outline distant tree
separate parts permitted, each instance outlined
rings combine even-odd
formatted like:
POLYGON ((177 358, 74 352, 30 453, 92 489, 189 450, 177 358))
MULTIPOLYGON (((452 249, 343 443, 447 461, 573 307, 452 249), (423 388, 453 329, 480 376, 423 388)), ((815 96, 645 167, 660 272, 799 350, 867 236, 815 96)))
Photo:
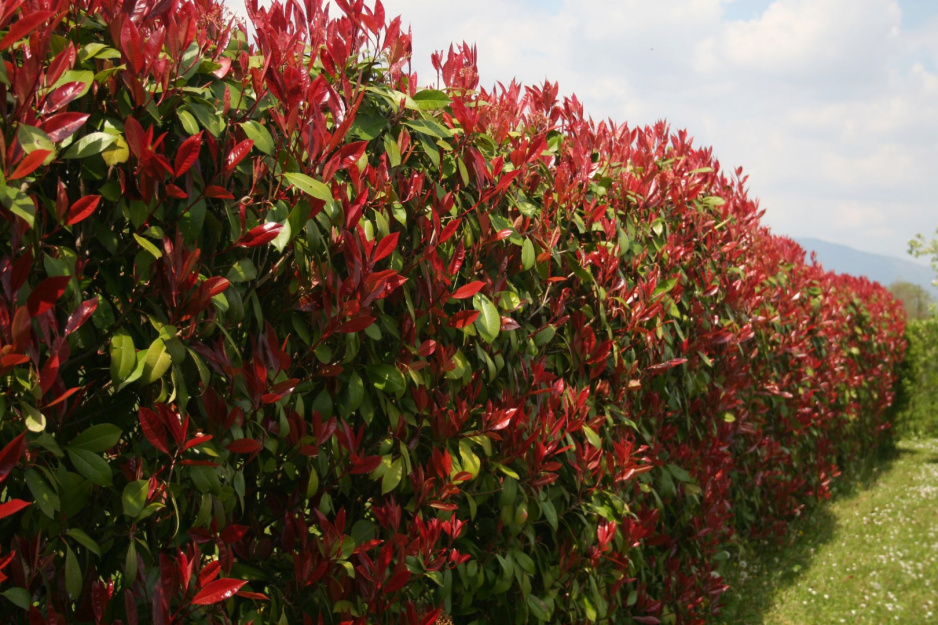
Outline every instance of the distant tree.
POLYGON ((913 239, 909 241, 909 253, 916 257, 931 257, 930 264, 936 276, 932 283, 938 286, 938 229, 936 229, 935 235, 930 241, 926 241, 925 237, 921 234, 917 234, 913 239))
POLYGON ((890 292, 897 298, 902 301, 907 316, 909 320, 929 318, 932 313, 931 309, 934 301, 930 293, 920 285, 911 283, 906 281, 899 280, 894 282, 888 287, 890 292))

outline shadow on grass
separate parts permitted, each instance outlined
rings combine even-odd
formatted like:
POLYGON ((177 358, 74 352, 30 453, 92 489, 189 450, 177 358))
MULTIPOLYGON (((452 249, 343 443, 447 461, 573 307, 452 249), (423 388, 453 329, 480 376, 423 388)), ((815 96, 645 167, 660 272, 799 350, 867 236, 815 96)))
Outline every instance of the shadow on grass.
MULTIPOLYGON (((725 578, 730 590, 722 597, 725 606, 714 622, 723 625, 760 625, 771 608, 777 595, 795 584, 808 569, 819 548, 835 538, 838 530, 838 520, 830 510, 828 501, 789 524, 789 530, 780 543, 759 541, 745 544, 739 550, 740 557, 728 564, 725 578)), ((860 463, 840 478, 832 487, 832 500, 847 500, 860 496, 875 485, 881 476, 890 471, 894 463, 903 456, 921 453, 913 449, 891 447, 860 463)), ((937 458, 929 461, 938 462, 937 458)))

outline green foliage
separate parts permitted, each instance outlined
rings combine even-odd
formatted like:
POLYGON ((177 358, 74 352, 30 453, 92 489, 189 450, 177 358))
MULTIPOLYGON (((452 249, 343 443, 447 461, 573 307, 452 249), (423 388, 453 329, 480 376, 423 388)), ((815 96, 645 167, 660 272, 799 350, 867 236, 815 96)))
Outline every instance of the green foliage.
POLYGON ((893 419, 901 436, 938 436, 938 318, 932 317, 927 319, 911 321, 906 327, 906 337, 908 344, 905 358, 901 366, 893 419))

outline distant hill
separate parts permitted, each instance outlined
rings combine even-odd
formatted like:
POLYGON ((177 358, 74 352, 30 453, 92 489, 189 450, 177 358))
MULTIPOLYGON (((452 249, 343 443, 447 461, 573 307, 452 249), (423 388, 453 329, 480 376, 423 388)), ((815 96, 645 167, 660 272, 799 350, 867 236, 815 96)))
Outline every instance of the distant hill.
POLYGON ((938 288, 930 284, 935 276, 930 268, 910 261, 888 256, 864 252, 846 246, 812 238, 801 237, 793 238, 809 253, 816 252, 818 261, 824 268, 835 272, 867 277, 888 287, 893 282, 901 280, 922 286, 938 300, 938 288))

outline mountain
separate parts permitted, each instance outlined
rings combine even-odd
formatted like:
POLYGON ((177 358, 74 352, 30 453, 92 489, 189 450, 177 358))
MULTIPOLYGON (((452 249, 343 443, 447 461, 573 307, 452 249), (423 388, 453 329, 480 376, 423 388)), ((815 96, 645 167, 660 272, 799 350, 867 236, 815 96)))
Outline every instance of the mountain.
POLYGON ((818 262, 826 269, 841 273, 867 277, 888 287, 893 282, 901 280, 922 286, 938 300, 938 288, 930 283, 936 277, 930 268, 910 261, 889 256, 865 252, 842 245, 807 237, 793 237, 806 251, 810 257, 811 251, 816 252, 818 262))

